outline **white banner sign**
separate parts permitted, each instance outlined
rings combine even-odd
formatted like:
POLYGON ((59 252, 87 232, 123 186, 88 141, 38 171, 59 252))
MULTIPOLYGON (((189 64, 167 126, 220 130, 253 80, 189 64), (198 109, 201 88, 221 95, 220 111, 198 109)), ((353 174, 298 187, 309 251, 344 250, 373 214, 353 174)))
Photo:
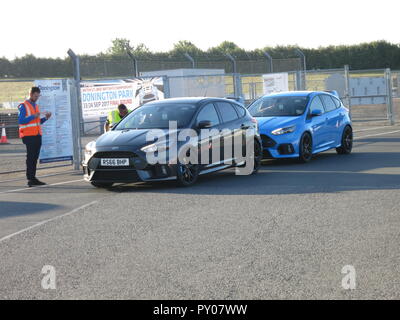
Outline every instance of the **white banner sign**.
POLYGON ((159 77, 155 78, 143 79, 132 79, 120 80, 113 82, 81 82, 81 92, 82 112, 84 120, 107 116, 110 111, 115 110, 119 104, 125 104, 130 111, 147 102, 157 100, 164 99, 163 86, 163 79, 159 77))
POLYGON ((42 125, 43 136, 42 134, 42 146, 39 158, 41 163, 72 160, 73 158, 73 141, 71 115, 70 85, 67 79, 63 79, 61 80, 36 80, 34 85, 39 87, 41 91, 41 96, 38 101, 42 118, 46 112, 51 112, 52 114, 51 118, 42 125))
POLYGON ((289 90, 288 81, 288 73, 276 73, 274 74, 264 74, 263 77, 263 88, 264 94, 270 94, 279 92, 288 91, 289 90))

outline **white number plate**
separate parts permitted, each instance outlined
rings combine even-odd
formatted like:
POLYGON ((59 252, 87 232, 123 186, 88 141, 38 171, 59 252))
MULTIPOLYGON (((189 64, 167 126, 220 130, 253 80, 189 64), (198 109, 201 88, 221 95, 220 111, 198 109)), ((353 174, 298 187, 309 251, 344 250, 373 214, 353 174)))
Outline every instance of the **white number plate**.
POLYGON ((101 161, 101 165, 104 166, 129 166, 129 159, 127 158, 120 158, 110 159, 102 158, 101 161))

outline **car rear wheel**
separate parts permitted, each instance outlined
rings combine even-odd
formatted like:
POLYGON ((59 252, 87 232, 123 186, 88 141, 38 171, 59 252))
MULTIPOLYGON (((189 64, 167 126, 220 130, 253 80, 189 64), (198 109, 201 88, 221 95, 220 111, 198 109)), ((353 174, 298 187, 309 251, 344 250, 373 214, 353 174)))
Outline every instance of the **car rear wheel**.
POLYGON ((199 165, 195 164, 187 163, 188 164, 178 163, 177 166, 177 182, 179 186, 187 187, 192 185, 197 181, 199 174, 199 165))
POLYGON ((256 174, 258 171, 261 165, 261 162, 263 157, 262 148, 259 142, 255 140, 254 145, 254 168, 252 174, 256 174))
POLYGON ((112 186, 114 184, 111 182, 102 182, 104 183, 92 181, 91 183, 94 187, 101 188, 108 188, 112 186))
POLYGON ((346 126, 344 130, 342 135, 341 146, 338 148, 336 148, 336 152, 339 154, 350 154, 352 150, 353 142, 353 134, 352 129, 350 126, 346 126))
POLYGON ((312 139, 311 135, 307 132, 305 133, 304 133, 300 140, 299 149, 299 161, 303 163, 305 163, 309 162, 312 158, 312 139))

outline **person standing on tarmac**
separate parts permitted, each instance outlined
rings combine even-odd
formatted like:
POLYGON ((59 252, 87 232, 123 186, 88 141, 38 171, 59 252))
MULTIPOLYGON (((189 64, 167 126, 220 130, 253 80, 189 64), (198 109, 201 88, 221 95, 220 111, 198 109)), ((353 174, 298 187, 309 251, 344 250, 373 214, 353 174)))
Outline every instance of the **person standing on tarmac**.
POLYGON ((45 183, 40 181, 36 178, 36 170, 42 142, 42 132, 41 125, 51 117, 51 112, 46 112, 44 117, 40 118, 40 111, 37 102, 40 96, 40 89, 37 87, 31 87, 29 94, 29 99, 20 104, 18 108, 19 112, 18 118, 19 128, 19 135, 26 147, 27 152, 26 163, 26 175, 29 187, 36 186, 45 185, 45 183))
POLYGON ((125 104, 120 104, 119 106, 118 104, 118 109, 111 111, 109 114, 105 124, 105 128, 104 128, 106 132, 108 131, 115 125, 124 117, 129 113, 129 111, 125 104))

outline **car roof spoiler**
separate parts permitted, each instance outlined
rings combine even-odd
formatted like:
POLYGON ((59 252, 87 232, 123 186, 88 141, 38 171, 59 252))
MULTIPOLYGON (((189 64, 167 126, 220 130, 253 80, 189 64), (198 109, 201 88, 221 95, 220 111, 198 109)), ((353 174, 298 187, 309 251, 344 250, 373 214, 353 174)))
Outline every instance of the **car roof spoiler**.
POLYGON ((337 97, 337 98, 341 98, 340 97, 337 91, 335 90, 325 90, 323 91, 331 94, 337 97))
POLYGON ((243 105, 244 105, 244 101, 245 102, 243 97, 239 96, 240 97, 232 96, 227 96, 224 98, 228 99, 233 100, 243 105))

